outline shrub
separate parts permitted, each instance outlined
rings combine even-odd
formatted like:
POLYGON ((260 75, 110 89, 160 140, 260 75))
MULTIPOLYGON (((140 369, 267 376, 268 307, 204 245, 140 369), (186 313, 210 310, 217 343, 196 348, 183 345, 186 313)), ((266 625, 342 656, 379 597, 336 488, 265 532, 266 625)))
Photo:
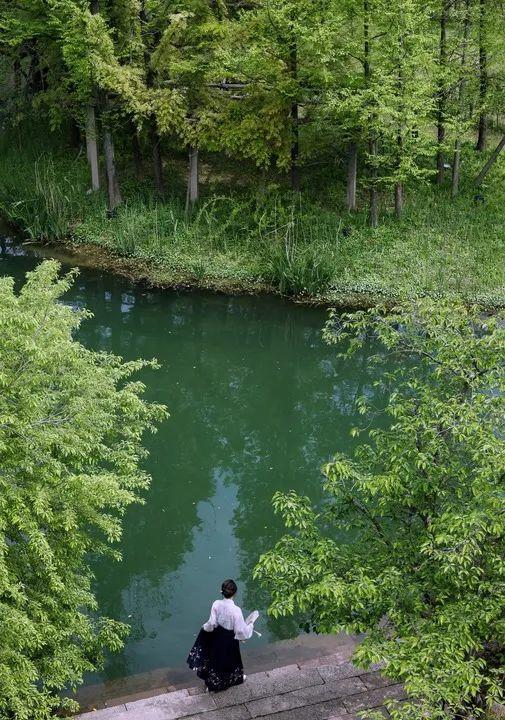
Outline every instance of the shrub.
MULTIPOLYGON (((272 550, 261 557, 255 572, 272 594, 270 613, 277 617, 301 613, 303 624, 319 632, 348 631, 367 634, 354 657, 360 665, 383 662, 387 676, 404 682, 412 700, 395 708, 394 715, 409 718, 434 718, 461 717, 488 710, 493 702, 502 699, 505 648, 504 587, 505 514, 503 508, 505 467, 504 316, 488 317, 457 302, 425 300, 407 304, 390 313, 380 308, 343 317, 332 315, 325 333, 329 342, 349 343, 344 355, 352 361, 353 352, 372 334, 383 347, 375 362, 396 360, 396 370, 382 373, 384 388, 393 387, 386 410, 389 424, 385 429, 355 430, 353 434, 366 436, 353 457, 340 455, 323 468, 326 502, 314 509, 308 498, 292 493, 276 493, 273 504, 291 530, 272 550)), ((371 416, 378 412, 364 396, 357 402, 361 414, 371 416)))

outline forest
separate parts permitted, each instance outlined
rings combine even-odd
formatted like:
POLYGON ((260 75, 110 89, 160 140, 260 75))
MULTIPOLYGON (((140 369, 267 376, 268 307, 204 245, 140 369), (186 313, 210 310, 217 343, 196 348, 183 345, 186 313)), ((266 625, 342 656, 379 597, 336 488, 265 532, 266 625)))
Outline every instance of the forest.
POLYGON ((352 290, 394 296, 403 292, 454 292, 495 305, 503 299, 504 148, 505 18, 502 0, 179 0, 26 0, 18 2, 0 2, 1 139, 0 204, 2 214, 35 239, 62 239, 90 243, 164 267, 169 276, 188 278, 195 284, 267 285, 290 295, 352 290))

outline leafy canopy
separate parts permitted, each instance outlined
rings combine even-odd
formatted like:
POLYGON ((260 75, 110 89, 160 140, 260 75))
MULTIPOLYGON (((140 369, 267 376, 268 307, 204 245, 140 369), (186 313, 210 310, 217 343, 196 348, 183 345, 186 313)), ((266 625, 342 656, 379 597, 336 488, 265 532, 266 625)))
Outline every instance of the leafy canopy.
MULTIPOLYGON (((350 359, 371 334, 380 342, 381 352, 374 359, 380 365, 386 354, 396 359, 396 370, 384 374, 379 382, 393 388, 386 409, 387 428, 353 432, 366 436, 353 457, 337 456, 323 468, 326 503, 315 509, 308 498, 291 493, 274 495, 274 505, 291 531, 259 560, 255 573, 272 592, 271 614, 277 617, 301 613, 306 623, 317 632, 336 632, 341 629, 367 635, 355 654, 359 664, 384 662, 387 675, 402 681, 415 701, 397 708, 401 717, 446 717, 462 710, 487 706, 502 695, 505 640, 504 605, 504 430, 503 317, 484 317, 479 311, 446 301, 420 300, 394 310, 376 309, 339 318, 333 313, 324 332, 328 342, 347 345, 344 355, 350 359)), ((359 400, 360 411, 370 420, 377 411, 366 398, 359 400)))
POLYGON ((130 377, 147 363, 140 361, 124 363, 119 357, 86 349, 73 336, 87 314, 59 302, 72 283, 75 271, 59 279, 57 262, 46 261, 30 274, 18 295, 11 277, 0 280, 0 718, 47 718, 61 703, 56 692, 81 681, 82 675, 100 665, 103 648, 119 649, 127 628, 113 620, 99 616, 91 587, 92 575, 88 563, 91 557, 107 553, 119 556, 110 546, 121 537, 121 518, 128 504, 139 500, 139 492, 147 487, 149 478, 138 465, 145 452, 142 446, 142 435, 166 415, 162 405, 148 404, 142 399, 143 385, 130 377))

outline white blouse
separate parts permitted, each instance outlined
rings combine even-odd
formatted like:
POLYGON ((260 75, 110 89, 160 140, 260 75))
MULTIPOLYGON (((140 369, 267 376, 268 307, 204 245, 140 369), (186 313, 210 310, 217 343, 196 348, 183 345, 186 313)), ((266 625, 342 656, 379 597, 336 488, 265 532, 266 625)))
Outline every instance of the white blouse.
POLYGON ((228 630, 234 630, 236 640, 245 640, 251 638, 254 628, 254 623, 246 624, 241 608, 236 605, 232 598, 226 599, 216 600, 212 605, 209 620, 203 625, 203 629, 208 632, 212 631, 219 625, 228 630))

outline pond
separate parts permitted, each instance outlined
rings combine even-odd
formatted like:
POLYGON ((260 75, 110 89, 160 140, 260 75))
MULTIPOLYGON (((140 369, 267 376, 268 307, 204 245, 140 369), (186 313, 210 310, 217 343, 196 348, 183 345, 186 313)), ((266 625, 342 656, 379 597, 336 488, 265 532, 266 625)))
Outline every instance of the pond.
MULTIPOLYGON (((346 363, 336 357, 336 350, 325 345, 320 334, 327 311, 297 305, 272 297, 229 296, 151 290, 105 272, 83 268, 67 300, 93 311, 94 317, 83 324, 79 338, 87 346, 116 353, 127 359, 156 357, 163 367, 157 371, 147 370, 141 375, 148 388, 147 397, 167 404, 171 415, 156 435, 146 438, 151 453, 147 465, 153 480, 144 505, 131 507, 125 519, 121 563, 100 561, 96 569, 96 592, 103 613, 131 624, 131 633, 122 652, 108 659, 104 672, 91 678, 92 682, 142 673, 161 667, 182 667, 199 626, 207 617, 210 603, 218 597, 221 580, 232 576, 239 585, 238 603, 248 612, 257 608, 262 613, 256 628, 263 634, 250 642, 256 645, 299 634, 296 620, 275 621, 266 617, 267 599, 251 575, 259 554, 271 547, 283 529, 272 511, 271 498, 276 489, 295 489, 317 500, 320 495, 320 466, 336 452, 352 450, 351 428, 359 423, 354 404, 359 394, 373 394, 374 371, 368 365, 369 348, 346 363)), ((20 278, 39 261, 36 253, 3 242, 0 272, 20 278)))

